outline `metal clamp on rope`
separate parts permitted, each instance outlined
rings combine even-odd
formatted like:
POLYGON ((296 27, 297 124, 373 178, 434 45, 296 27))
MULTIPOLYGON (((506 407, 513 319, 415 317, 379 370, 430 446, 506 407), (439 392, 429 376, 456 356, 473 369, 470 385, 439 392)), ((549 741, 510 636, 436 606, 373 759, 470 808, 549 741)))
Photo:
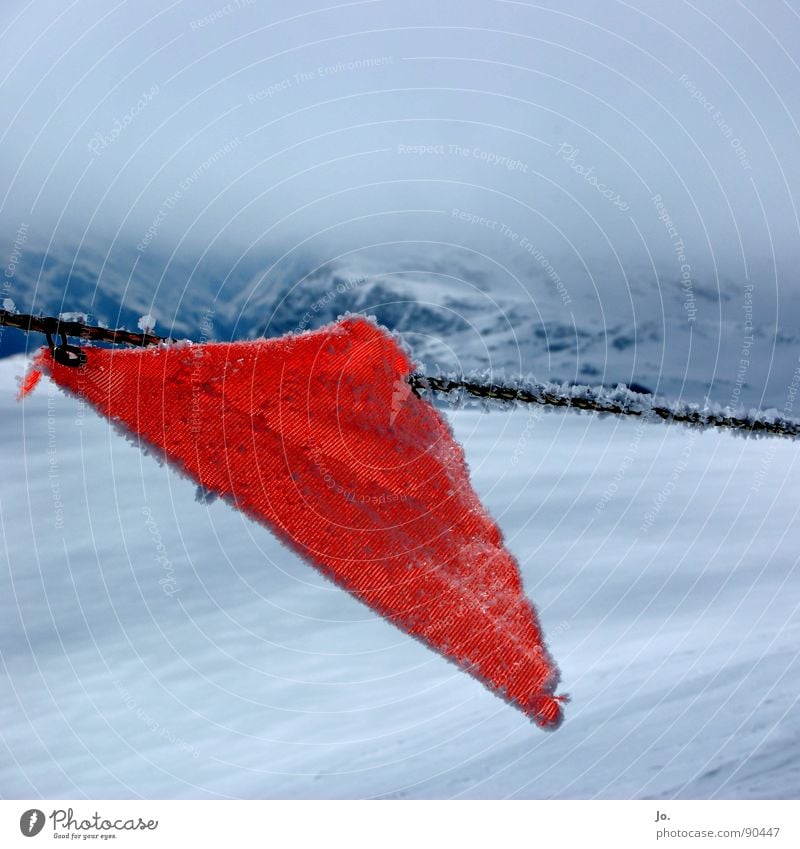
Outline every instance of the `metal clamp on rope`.
POLYGON ((85 352, 82 348, 69 344, 65 333, 60 328, 57 320, 54 327, 49 326, 45 331, 47 342, 54 360, 59 364, 71 367, 79 367, 84 365, 87 361, 87 356, 85 352), (57 333, 60 337, 60 344, 56 345, 53 338, 53 333, 57 333))

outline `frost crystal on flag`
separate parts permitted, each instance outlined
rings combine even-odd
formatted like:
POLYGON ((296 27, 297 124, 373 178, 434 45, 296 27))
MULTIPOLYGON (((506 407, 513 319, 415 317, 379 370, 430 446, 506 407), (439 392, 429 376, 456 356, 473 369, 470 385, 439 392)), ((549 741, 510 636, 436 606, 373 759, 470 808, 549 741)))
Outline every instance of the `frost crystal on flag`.
POLYGON ((141 443, 189 476, 207 493, 216 493, 270 529, 326 575, 399 628, 438 651, 547 729, 560 724, 564 697, 554 695, 559 674, 546 649, 536 613, 524 594, 518 567, 472 487, 462 451, 445 420, 431 404, 404 387, 413 364, 390 334, 364 318, 352 316, 313 332, 245 342, 171 345, 135 350, 87 348, 87 364, 77 368, 58 364, 45 348, 37 360, 59 385, 91 403, 99 412, 137 436, 141 443))

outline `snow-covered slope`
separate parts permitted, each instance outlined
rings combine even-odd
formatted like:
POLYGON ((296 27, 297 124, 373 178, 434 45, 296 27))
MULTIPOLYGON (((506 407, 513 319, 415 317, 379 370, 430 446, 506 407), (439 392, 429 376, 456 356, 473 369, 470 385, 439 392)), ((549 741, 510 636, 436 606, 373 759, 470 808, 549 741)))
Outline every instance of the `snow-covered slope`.
POLYGON ((676 428, 537 411, 447 413, 466 449, 475 485, 501 526, 520 564, 572 699, 563 728, 546 735, 469 677, 379 619, 286 550, 265 530, 221 503, 197 503, 192 485, 158 465, 46 381, 20 405, 12 400, 24 362, 16 357, 0 361, 2 563, 0 572, 0 797, 797 797, 800 791, 800 734, 797 723, 800 682, 796 482, 799 446, 776 440, 749 441, 676 428))

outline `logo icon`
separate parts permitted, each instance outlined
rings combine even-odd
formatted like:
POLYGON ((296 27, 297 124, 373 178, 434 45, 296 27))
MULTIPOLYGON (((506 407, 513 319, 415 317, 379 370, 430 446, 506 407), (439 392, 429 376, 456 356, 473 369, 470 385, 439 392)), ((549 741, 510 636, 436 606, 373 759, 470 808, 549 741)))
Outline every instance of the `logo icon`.
POLYGON ((24 812, 20 818, 20 829, 22 834, 28 837, 32 837, 38 835, 44 827, 45 821, 45 815, 41 810, 33 808, 24 812))

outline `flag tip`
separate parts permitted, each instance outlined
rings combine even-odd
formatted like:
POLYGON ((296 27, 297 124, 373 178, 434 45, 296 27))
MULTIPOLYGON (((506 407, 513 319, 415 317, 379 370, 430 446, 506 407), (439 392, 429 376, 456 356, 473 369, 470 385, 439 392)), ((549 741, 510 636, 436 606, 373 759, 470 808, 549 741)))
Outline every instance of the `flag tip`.
POLYGON ((530 716, 537 725, 544 730, 553 731, 560 727, 563 721, 564 717, 563 705, 569 701, 569 696, 565 695, 554 696, 552 695, 545 695, 536 699, 533 704, 530 712, 530 716))

